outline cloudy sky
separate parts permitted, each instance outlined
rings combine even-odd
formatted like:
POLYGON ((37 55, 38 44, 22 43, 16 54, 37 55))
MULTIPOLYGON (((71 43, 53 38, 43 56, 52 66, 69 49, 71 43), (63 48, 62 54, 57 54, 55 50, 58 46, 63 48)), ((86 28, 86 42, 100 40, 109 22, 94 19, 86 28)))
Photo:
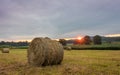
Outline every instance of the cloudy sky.
POLYGON ((88 35, 92 36, 97 34, 101 35, 114 34, 119 34, 120 32, 120 0, 0 0, 0 40, 29 40, 35 37, 44 37, 46 36, 51 38, 55 38, 74 37, 80 35, 82 36, 87 35, 88 35))

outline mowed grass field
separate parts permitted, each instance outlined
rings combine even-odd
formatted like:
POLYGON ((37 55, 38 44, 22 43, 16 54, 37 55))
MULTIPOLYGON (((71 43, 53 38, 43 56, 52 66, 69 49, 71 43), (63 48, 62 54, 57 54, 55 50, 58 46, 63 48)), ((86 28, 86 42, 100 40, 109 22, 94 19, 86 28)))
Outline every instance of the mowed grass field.
POLYGON ((4 53, 4 54, 0 52, 0 75, 120 75, 120 50, 80 50, 64 51, 64 57, 63 61, 61 65, 48 66, 44 67, 33 67, 28 65, 27 60, 27 50, 25 49, 12 49, 9 54, 4 53))

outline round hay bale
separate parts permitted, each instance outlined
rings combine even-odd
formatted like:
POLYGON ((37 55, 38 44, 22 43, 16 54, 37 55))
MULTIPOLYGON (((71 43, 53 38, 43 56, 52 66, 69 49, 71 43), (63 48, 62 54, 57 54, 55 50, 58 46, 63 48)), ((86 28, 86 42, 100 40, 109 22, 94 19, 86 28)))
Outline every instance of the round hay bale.
POLYGON ((9 53, 10 48, 9 50, 9 48, 4 48, 0 51, 2 51, 2 53, 9 53))
POLYGON ((36 38, 34 39, 33 39, 29 46, 29 47, 27 51, 28 53, 27 52, 28 56, 28 62, 30 65, 37 66, 41 66, 52 65, 56 65, 61 63, 63 59, 64 52, 63 47, 59 42, 51 40, 50 38, 36 38))
POLYGON ((67 50, 71 50, 73 49, 69 46, 65 46, 64 49, 67 50))

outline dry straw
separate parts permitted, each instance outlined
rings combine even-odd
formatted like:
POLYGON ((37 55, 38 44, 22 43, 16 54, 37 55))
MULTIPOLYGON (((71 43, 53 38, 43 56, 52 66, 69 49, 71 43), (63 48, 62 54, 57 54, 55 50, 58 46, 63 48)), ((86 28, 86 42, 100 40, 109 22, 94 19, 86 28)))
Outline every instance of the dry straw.
POLYGON ((63 47, 59 42, 51 40, 52 39, 46 38, 37 38, 33 39, 29 46, 29 48, 27 52, 28 52, 28 63, 33 66, 41 66, 52 65, 56 65, 61 63, 63 59, 64 51, 63 52, 63 47))

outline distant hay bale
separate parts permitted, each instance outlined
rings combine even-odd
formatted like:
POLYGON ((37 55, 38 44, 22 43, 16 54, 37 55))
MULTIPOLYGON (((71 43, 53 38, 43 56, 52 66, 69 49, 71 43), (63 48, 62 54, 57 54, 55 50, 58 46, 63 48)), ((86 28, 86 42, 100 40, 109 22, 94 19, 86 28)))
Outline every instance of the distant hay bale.
POLYGON ((28 56, 27 54, 28 58, 28 63, 33 66, 41 66, 52 65, 56 65, 61 63, 63 59, 64 51, 63 52, 63 47, 59 42, 51 40, 50 38, 37 38, 33 39, 29 46, 28 50, 27 51, 28 56))
POLYGON ((10 49, 8 48, 4 48, 0 51, 2 51, 2 53, 9 53, 10 49))
POLYGON ((69 46, 65 46, 64 49, 67 50, 71 50, 73 49, 69 46))

